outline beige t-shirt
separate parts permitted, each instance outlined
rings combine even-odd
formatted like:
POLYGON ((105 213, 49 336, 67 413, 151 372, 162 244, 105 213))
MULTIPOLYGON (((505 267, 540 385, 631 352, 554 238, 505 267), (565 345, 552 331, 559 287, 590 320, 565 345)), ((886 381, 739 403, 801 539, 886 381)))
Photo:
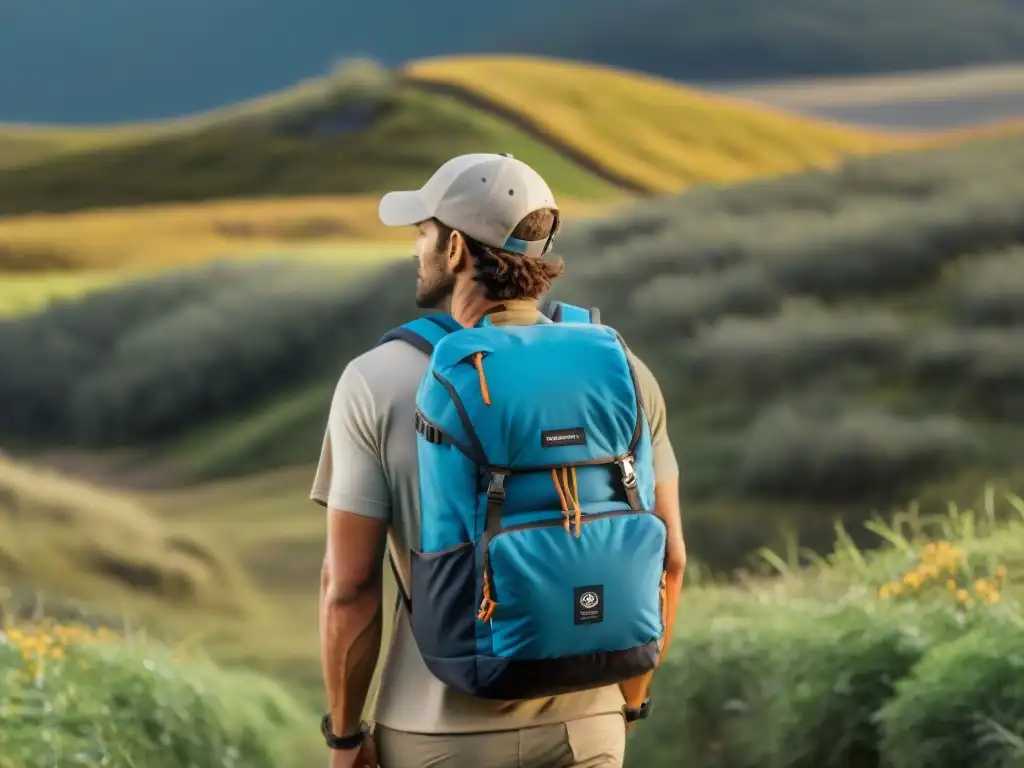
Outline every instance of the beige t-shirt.
MULTIPOLYGON (((414 426, 415 396, 429 359, 422 352, 402 341, 392 341, 368 351, 346 365, 335 391, 311 498, 321 505, 389 522, 389 545, 396 558, 403 582, 408 584, 409 549, 419 543, 419 511, 416 432, 414 426)), ((533 700, 506 702, 474 698, 445 685, 429 672, 417 648, 407 612, 399 606, 372 718, 389 728, 414 733, 448 733, 508 730, 564 722, 578 718, 621 711, 624 701, 618 686, 533 700)), ((660 388, 648 367, 632 356, 651 427, 656 483, 678 475, 677 462, 667 434, 665 404, 660 388)), ((490 315, 494 324, 533 324, 539 317, 535 302, 506 302, 506 310, 490 315)))

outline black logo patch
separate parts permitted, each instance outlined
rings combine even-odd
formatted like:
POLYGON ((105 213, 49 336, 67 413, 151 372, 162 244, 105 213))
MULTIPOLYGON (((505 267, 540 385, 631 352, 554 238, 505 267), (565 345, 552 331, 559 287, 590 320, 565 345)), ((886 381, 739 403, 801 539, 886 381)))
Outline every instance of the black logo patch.
POLYGON ((579 426, 579 428, 543 431, 541 435, 542 448, 546 448, 564 446, 576 446, 586 444, 585 428, 579 426))
POLYGON ((604 605, 603 596, 603 585, 591 585, 593 586, 578 587, 574 588, 574 621, 576 625, 596 623, 602 622, 604 605))

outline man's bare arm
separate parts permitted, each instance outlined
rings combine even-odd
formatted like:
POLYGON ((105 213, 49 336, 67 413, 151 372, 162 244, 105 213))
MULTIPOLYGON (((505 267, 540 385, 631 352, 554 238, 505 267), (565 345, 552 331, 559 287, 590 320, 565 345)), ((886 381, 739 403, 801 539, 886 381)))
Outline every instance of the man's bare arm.
MULTIPOLYGON (((666 583, 664 617, 665 627, 658 664, 665 658, 671 641, 686 563, 686 550, 682 531, 678 476, 658 482, 655 487, 655 512, 665 522, 667 530, 667 542, 665 562, 666 583)), ((646 698, 654 670, 643 675, 629 680, 620 685, 627 707, 638 708, 646 698)))
POLYGON ((382 566, 387 530, 386 524, 380 520, 330 508, 328 512, 328 528, 327 547, 322 570, 320 601, 320 624, 322 665, 333 732, 339 736, 352 733, 358 729, 379 655, 382 636, 382 566))

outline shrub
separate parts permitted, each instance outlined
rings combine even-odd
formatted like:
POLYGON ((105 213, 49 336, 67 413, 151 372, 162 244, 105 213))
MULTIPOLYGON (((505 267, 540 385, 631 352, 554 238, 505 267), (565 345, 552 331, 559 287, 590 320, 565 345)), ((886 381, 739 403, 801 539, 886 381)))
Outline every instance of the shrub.
POLYGON ((933 332, 908 350, 908 366, 914 381, 944 396, 958 389, 966 398, 968 407, 1002 418, 1024 418, 1024 329, 988 329, 984 330, 933 332))
POLYGON ((907 290, 932 280, 939 275, 944 266, 962 255, 1017 243, 1023 234, 1018 212, 1021 199, 1009 204, 1002 196, 1002 190, 993 189, 971 196, 947 197, 915 204, 905 201, 875 206, 860 214, 855 212, 828 220, 813 228, 804 228, 792 239, 766 243, 773 277, 790 292, 811 294, 828 299, 854 295, 876 295, 907 290))
POLYGON ((41 626, 0 629, 0 763, 11 768, 55 768, 74 765, 103 765, 112 768, 176 768, 185 765, 201 768, 279 768, 290 756, 294 744, 288 732, 301 720, 303 712, 277 687, 256 676, 224 673, 206 662, 176 660, 170 651, 127 641, 103 630, 93 632, 77 626, 41 626))
MULTIPOLYGON (((1018 212, 1024 207, 1024 186, 1019 181, 1024 159, 1019 137, 998 141, 980 141, 957 148, 851 161, 833 173, 817 171, 733 186, 698 189, 677 198, 635 205, 607 221, 568 226, 558 245, 572 271, 588 275, 584 285, 567 287, 568 299, 595 304, 595 291, 610 305, 621 300, 622 283, 677 274, 705 274, 755 265, 767 272, 764 279, 785 292, 816 296, 831 300, 852 296, 874 296, 907 290, 934 280, 945 266, 964 255, 987 252, 1024 242, 1024 228, 1018 212)), ((643 308, 646 294, 636 294, 633 308, 643 308)))
POLYGON ((965 423, 953 417, 903 418, 876 410, 853 411, 830 419, 786 407, 780 407, 768 412, 751 427, 744 444, 736 479, 740 488, 750 494, 767 497, 827 502, 886 498, 923 479, 950 471, 975 452, 976 445, 971 431, 965 423))
POLYGON ((781 295, 763 271, 756 267, 739 267, 709 276, 694 276, 682 275, 662 276, 651 280, 633 293, 631 305, 638 318, 637 324, 646 327, 660 327, 675 333, 688 334, 701 324, 710 322, 725 315, 759 316, 773 312, 780 306, 781 295))
POLYGON ((952 297, 951 310, 958 323, 969 326, 1009 326, 1024 325, 1024 249, 1019 248, 1003 253, 969 261, 956 273, 957 283, 952 297))
POLYGON ((829 313, 814 305, 808 307, 795 305, 791 301, 776 317, 753 320, 745 318, 727 318, 703 330, 686 349, 683 360, 686 375, 717 387, 736 389, 748 394, 767 395, 798 383, 806 378, 849 365, 883 366, 898 360, 906 333, 899 318, 889 313, 844 311, 829 313))
POLYGON ((0 433, 6 438, 107 445, 164 436, 207 419, 241 408, 325 369, 334 372, 388 327, 408 318, 413 312, 401 309, 406 295, 381 287, 393 282, 407 265, 361 281, 320 269, 268 264, 214 265, 117 287, 63 303, 37 315, 0 321, 0 400, 19 404, 0 413, 0 433))
POLYGON ((801 570, 778 559, 780 577, 770 581, 741 578, 734 583, 686 589, 669 659, 654 677, 655 715, 631 733, 627 755, 629 768, 670 768, 688 764, 734 768, 881 768, 1012 765, 1007 746, 1024 725, 1024 697, 1017 595, 1010 580, 1020 556, 1024 502, 1010 495, 1004 508, 988 490, 983 515, 952 509, 945 515, 919 516, 914 507, 893 517, 892 526, 876 521, 866 526, 884 539, 884 547, 869 553, 856 549, 846 531, 838 529, 833 554, 801 570), (961 646, 964 635, 992 633, 991 652, 980 658, 982 673, 973 675, 974 651, 966 647, 946 669, 931 676, 925 697, 907 698, 938 649, 961 646), (1004 730, 987 723, 974 741, 1007 759, 983 761, 980 746, 931 760, 944 746, 923 753, 915 751, 919 738, 942 739, 951 745, 971 721, 970 708, 991 715, 1004 730), (984 705, 984 686, 996 686, 997 647, 1010 656, 1000 668, 1006 682, 984 705), (962 600, 944 584, 950 573, 962 584, 986 580, 972 589, 973 599, 962 600), (917 575, 928 579, 893 594, 891 581, 917 575), (959 687, 969 690, 983 677, 983 684, 960 708, 959 687), (936 532, 958 534, 953 540, 928 540, 936 532), (996 581, 1007 600, 991 600, 996 581), (999 551, 1011 565, 1010 576, 999 558, 989 557, 999 551), (914 533, 909 539, 899 532, 909 527, 914 533))
POLYGON ((747 604, 743 616, 737 616, 724 605, 718 615, 699 613, 684 620, 687 626, 676 634, 671 659, 660 667, 652 682, 652 698, 658 701, 657 715, 637 729, 626 750, 629 768, 667 768, 687 763, 708 768, 751 768, 762 765, 774 706, 783 681, 777 670, 780 635, 786 631, 765 612, 747 604))
POLYGON ((897 683, 896 696, 879 712, 883 731, 882 748, 887 767, 895 768, 963 768, 999 768, 1021 764, 1020 745, 1004 735, 1024 733, 1024 636, 1016 623, 995 621, 930 649, 908 678, 897 683))
POLYGON ((895 682, 905 676, 922 654, 927 642, 912 614, 905 612, 898 620, 871 605, 843 607, 835 611, 826 609, 792 622, 790 634, 780 648, 780 683, 787 682, 777 702, 778 711, 771 734, 767 734, 770 758, 762 764, 771 768, 866 768, 879 765, 879 735, 874 713, 890 699, 895 682))

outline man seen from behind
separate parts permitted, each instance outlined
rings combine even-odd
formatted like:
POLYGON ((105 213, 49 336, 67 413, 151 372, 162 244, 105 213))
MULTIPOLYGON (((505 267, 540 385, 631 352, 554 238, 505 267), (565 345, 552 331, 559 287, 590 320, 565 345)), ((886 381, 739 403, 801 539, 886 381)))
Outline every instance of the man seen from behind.
MULTIPOLYGON (((413 635, 408 611, 398 605, 372 719, 375 724, 372 735, 361 719, 381 647, 384 611, 393 609, 382 601, 383 566, 388 547, 403 587, 410 585, 410 551, 420 543, 420 506, 417 455, 416 398, 430 355, 397 338, 370 349, 346 365, 334 394, 311 499, 327 508, 327 541, 322 573, 320 604, 322 659, 329 706, 323 732, 331 744, 330 766, 371 768, 554 768, 560 767, 622 768, 627 722, 646 712, 651 671, 615 685, 538 698, 506 701, 474 697, 441 682, 427 668, 413 635)), ((445 313, 463 327, 532 325, 553 322, 540 311, 539 301, 563 271, 563 264, 545 256, 560 221, 551 189, 533 169, 511 156, 480 154, 457 157, 442 166, 420 190, 389 194, 381 200, 380 217, 386 225, 416 227, 415 254, 419 267, 416 289, 416 306, 445 313)), ((668 648, 686 560, 678 497, 678 467, 667 432, 666 405, 651 370, 629 352, 649 428, 654 470, 654 511, 666 528, 662 657, 668 648)), ((414 602, 412 610, 431 610, 414 602)))

